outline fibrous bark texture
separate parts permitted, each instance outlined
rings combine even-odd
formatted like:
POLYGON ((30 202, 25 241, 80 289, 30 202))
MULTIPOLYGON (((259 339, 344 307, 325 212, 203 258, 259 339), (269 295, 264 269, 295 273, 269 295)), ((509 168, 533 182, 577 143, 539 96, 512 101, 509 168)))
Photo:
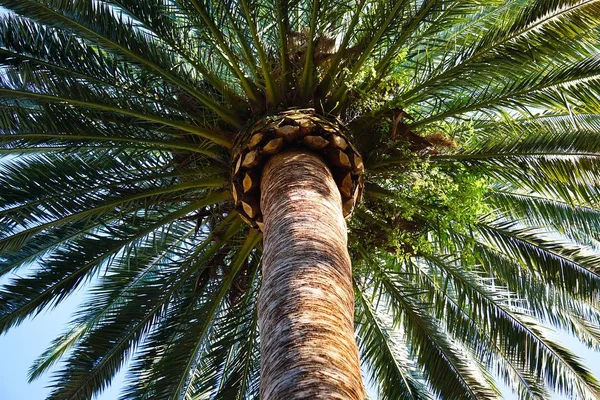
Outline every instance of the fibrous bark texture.
POLYGON ((264 167, 261 183, 261 207, 264 218, 264 234, 263 281, 258 301, 258 314, 261 339, 261 400, 322 399, 365 399, 353 326, 354 304, 351 265, 347 248, 347 235, 340 193, 329 169, 319 157, 304 149, 276 154, 264 167))

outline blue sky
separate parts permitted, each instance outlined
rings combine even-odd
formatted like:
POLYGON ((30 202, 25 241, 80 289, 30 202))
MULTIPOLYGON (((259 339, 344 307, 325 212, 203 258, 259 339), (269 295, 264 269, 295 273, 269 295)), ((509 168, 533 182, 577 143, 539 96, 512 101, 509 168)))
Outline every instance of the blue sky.
MULTIPOLYGON (((45 398, 50 391, 47 387, 51 378, 51 373, 47 373, 29 385, 26 376, 29 368, 38 355, 42 353, 56 336, 61 333, 71 317, 71 314, 86 296, 82 290, 71 296, 52 311, 42 313, 32 320, 27 320, 18 327, 9 331, 7 335, 0 336, 0 386, 0 400, 40 400, 45 398)), ((567 335, 560 335, 563 345, 568 347, 577 355, 583 358, 586 365, 600 378, 600 355, 589 350, 574 338, 567 335)), ((118 398, 118 393, 123 384, 124 378, 123 370, 118 375, 110 388, 109 388, 94 400, 114 400, 118 398)), ((507 388, 503 388, 503 392, 508 400, 516 399, 507 388)), ((567 398, 555 395, 552 400, 561 400, 567 398)))
MULTIPOLYGON (((0 400, 42 400, 50 393, 49 385, 52 373, 47 373, 37 380, 29 384, 26 377, 29 369, 33 362, 65 328, 78 304, 83 301, 85 294, 81 291, 71 296, 52 311, 42 313, 32 320, 27 320, 17 327, 9 331, 6 335, 0 336, 0 394, 0 400)), ((103 393, 94 400, 113 400, 118 398, 118 390, 122 386, 124 375, 123 370, 117 377, 113 385, 103 393)))

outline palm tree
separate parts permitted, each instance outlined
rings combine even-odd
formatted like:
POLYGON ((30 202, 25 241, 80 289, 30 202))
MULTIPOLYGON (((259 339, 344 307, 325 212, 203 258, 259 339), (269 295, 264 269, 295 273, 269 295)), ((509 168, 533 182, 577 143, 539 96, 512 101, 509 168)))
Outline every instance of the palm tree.
POLYGON ((551 336, 552 328, 568 331, 594 349, 600 348, 600 24, 599 0, 0 0, 9 11, 0 16, 0 171, 0 274, 11 277, 0 290, 0 333, 57 304, 83 285, 91 292, 67 329, 31 367, 31 380, 63 360, 53 378, 51 399, 86 399, 105 388, 120 368, 129 365, 123 399, 310 398, 363 399, 361 369, 383 399, 488 399, 501 397, 495 381, 502 379, 521 399, 546 399, 551 388, 572 398, 599 399, 600 385, 578 358, 551 336))

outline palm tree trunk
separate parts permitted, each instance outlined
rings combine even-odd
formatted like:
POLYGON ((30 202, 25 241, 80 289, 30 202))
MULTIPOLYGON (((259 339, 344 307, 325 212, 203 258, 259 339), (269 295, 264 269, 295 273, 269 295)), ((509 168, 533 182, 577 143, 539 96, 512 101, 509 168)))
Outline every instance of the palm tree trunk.
POLYGON ((264 237, 263 280, 258 302, 258 314, 261 337, 261 400, 323 399, 365 399, 353 326, 354 302, 351 265, 347 248, 347 235, 339 191, 329 169, 319 157, 305 150, 294 150, 275 155, 264 167, 261 184, 261 207, 264 219, 264 237))

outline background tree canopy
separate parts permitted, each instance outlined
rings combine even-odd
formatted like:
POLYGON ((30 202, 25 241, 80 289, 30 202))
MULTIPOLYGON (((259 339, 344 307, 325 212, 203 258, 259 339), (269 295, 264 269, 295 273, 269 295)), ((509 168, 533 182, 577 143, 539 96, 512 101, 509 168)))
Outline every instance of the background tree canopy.
POLYGON ((231 158, 257 121, 291 108, 308 108, 343 127, 365 162, 365 190, 349 222, 349 247, 354 270, 356 336, 364 369, 385 399, 483 399, 500 397, 494 378, 497 374, 523 399, 547 399, 549 387, 574 398, 599 399, 600 385, 576 357, 550 337, 551 327, 567 330, 595 350, 600 343, 600 0, 0 0, 12 13, 0 16, 0 274, 17 274, 0 289, 0 333, 60 301, 85 283, 93 282, 92 294, 63 333, 30 369, 34 379, 60 360, 66 360, 53 377, 53 399, 88 398, 105 388, 127 359, 131 361, 122 398, 158 399, 253 398, 258 396, 260 354, 255 301, 261 283, 261 234, 243 223, 230 197, 231 158))

